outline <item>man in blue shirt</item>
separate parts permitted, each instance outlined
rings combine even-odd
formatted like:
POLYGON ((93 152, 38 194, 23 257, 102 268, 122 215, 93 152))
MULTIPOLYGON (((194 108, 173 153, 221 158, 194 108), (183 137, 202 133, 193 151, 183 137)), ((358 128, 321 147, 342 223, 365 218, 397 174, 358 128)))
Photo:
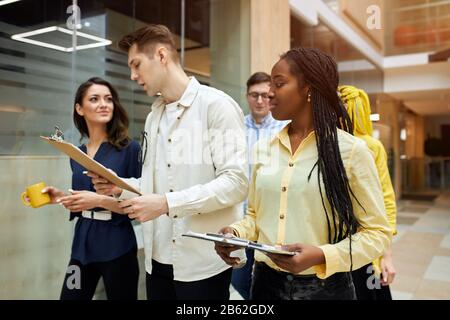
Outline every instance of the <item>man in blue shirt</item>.
MULTIPOLYGON (((252 169, 252 152, 254 144, 261 139, 269 138, 279 132, 287 123, 287 121, 279 121, 274 119, 271 114, 268 94, 270 87, 271 78, 266 72, 256 72, 247 80, 247 95, 246 95, 250 113, 245 118, 246 133, 249 158, 249 177, 251 177, 252 169)), ((254 259, 252 250, 246 250, 247 262, 244 267, 233 270, 232 279, 232 285, 241 295, 247 301, 250 297, 250 291, 254 259)), ((248 202, 244 202, 244 214, 246 211, 248 202)))

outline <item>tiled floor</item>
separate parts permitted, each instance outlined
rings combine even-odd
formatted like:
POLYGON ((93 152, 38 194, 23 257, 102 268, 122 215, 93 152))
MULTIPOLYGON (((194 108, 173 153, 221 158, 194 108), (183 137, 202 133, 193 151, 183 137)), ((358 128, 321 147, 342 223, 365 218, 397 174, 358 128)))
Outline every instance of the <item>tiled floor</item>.
POLYGON ((230 300, 243 300, 242 296, 231 286, 230 287, 230 300))
POLYGON ((415 201, 411 200, 399 202, 398 223, 399 234, 394 237, 393 246, 394 263, 397 271, 397 276, 391 287, 393 298, 401 300, 410 299, 450 299, 450 193, 443 193, 433 201, 415 201))

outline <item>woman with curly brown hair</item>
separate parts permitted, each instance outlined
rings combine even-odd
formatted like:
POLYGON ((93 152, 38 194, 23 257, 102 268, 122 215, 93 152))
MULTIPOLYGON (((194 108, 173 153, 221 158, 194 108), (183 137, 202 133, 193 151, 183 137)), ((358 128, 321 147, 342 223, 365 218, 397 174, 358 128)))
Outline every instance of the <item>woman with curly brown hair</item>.
MULTIPOLYGON (((52 203, 59 203, 70 211, 70 220, 78 217, 74 234, 71 257, 61 293, 61 300, 89 300, 93 297, 100 277, 102 277, 108 299, 137 299, 138 278, 139 274, 136 239, 130 219, 125 215, 114 197, 97 194, 89 177, 84 173, 85 168, 71 159, 72 179, 72 189, 69 196, 55 187, 48 187, 43 190, 51 195, 52 203), (79 279, 74 278, 78 275, 79 279)), ((73 120, 82 137, 88 137, 88 142, 79 147, 83 152, 122 177, 140 177, 141 172, 139 160, 139 144, 131 140, 128 134, 128 118, 125 110, 120 103, 118 93, 110 83, 100 78, 92 78, 79 86, 75 98, 73 120)))

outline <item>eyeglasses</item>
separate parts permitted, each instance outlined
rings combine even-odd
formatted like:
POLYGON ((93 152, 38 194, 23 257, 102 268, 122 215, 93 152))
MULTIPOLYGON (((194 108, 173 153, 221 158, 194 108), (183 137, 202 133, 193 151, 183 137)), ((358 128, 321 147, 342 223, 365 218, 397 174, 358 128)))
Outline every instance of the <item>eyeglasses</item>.
POLYGON ((269 98, 268 93, 262 93, 254 92, 250 92, 249 94, 248 92, 248 96, 255 100, 258 100, 260 96, 262 99, 263 100, 268 100, 269 98))
POLYGON ((140 146, 139 155, 138 154, 140 164, 142 165, 144 164, 147 152, 147 133, 144 131, 141 132, 140 142, 140 146))

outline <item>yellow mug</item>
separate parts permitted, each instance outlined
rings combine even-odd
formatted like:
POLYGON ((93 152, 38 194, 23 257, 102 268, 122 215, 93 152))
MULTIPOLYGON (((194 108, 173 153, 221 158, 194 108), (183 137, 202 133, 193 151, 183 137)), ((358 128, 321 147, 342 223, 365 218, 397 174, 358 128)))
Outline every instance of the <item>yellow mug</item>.
POLYGON ((32 208, 37 208, 47 204, 51 203, 51 199, 49 194, 47 193, 43 193, 41 192, 45 187, 46 186, 44 182, 41 182, 27 187, 25 192, 21 193, 21 198, 24 204, 24 205, 34 207, 32 208), (27 197, 29 200, 28 202, 26 199, 27 197))

